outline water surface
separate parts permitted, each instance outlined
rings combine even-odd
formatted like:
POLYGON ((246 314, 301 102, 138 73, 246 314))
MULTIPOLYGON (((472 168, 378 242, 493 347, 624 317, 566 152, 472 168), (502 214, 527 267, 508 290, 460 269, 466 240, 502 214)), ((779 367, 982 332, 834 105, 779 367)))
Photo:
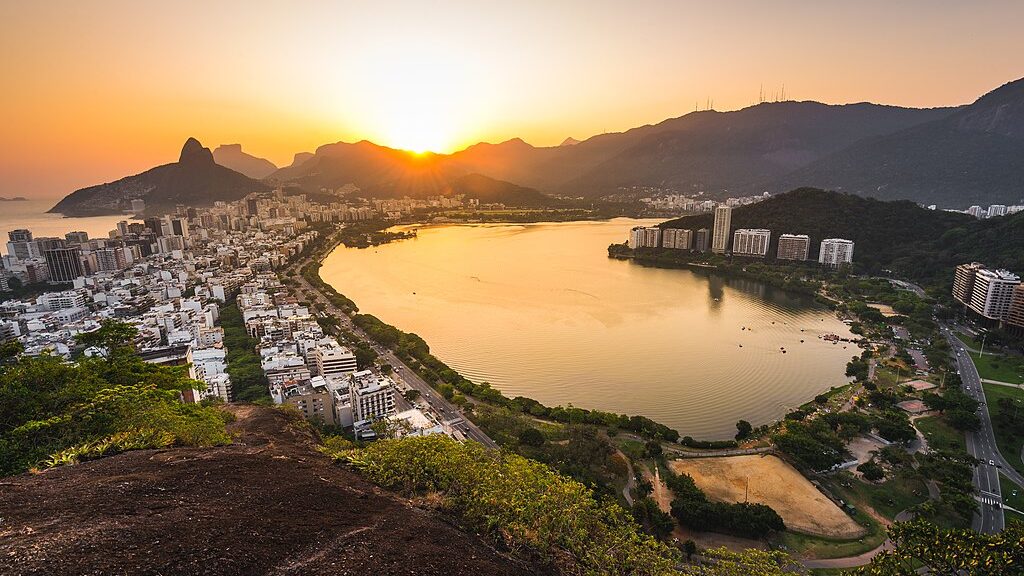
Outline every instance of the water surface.
POLYGON ((734 423, 742 417, 759 426, 833 386, 845 383, 845 363, 860 350, 824 342, 817 337, 828 332, 849 336, 846 326, 810 298, 765 286, 755 281, 710 275, 698 271, 650 268, 606 257, 609 243, 624 241, 630 227, 647 221, 617 219, 611 221, 535 224, 446 225, 419 228, 417 238, 361 250, 340 247, 327 258, 321 271, 325 280, 358 304, 360 310, 424 338, 438 357, 473 381, 487 381, 509 396, 524 395, 553 406, 559 404, 644 415, 698 438, 730 438, 735 432, 734 423))

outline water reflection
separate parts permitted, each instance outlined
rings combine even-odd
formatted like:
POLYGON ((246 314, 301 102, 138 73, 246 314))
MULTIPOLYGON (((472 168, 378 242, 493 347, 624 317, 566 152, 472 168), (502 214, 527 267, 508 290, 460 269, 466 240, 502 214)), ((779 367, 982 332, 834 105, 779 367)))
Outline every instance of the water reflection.
POLYGON ((848 333, 846 327, 808 297, 793 294, 747 279, 727 277, 704 270, 650 268, 606 257, 607 244, 621 241, 638 221, 621 219, 613 221, 531 225, 437 226, 421 228, 416 240, 397 242, 371 250, 338 249, 323 263, 323 278, 357 302, 361 310, 423 337, 440 358, 471 379, 490 382, 509 396, 526 395, 550 405, 565 404, 650 416, 695 437, 731 437, 737 419, 760 423, 782 416, 785 407, 801 404, 828 387, 845 382, 844 367, 851 353, 816 338, 824 332, 848 333))

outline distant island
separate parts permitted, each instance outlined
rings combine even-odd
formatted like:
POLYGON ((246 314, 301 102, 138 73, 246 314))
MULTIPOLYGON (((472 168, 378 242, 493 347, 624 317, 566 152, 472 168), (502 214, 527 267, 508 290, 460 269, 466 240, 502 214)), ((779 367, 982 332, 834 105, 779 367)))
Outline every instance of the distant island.
POLYGON ((27 201, 26 197, 16 196, 15 197, 9 198, 4 197, 0 197, 0 202, 6 202, 23 201, 27 201))

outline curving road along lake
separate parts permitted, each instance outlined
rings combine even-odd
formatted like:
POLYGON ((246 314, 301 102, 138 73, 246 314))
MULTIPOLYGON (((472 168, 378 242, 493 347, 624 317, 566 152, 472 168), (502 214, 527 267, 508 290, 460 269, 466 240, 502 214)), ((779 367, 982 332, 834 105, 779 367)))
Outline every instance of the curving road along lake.
POLYGON ((742 417, 756 425, 770 421, 832 386, 845 384, 845 363, 860 350, 819 340, 827 332, 850 336, 847 327, 809 297, 778 290, 753 281, 684 270, 655 269, 606 257, 608 244, 624 241, 631 226, 652 222, 618 218, 611 221, 538 224, 450 225, 419 227, 417 238, 362 250, 339 247, 326 260, 321 271, 324 279, 359 305, 360 310, 424 338, 438 357, 474 381, 487 381, 509 396, 524 395, 550 405, 567 404, 650 417, 695 438, 731 438, 735 422, 742 417))

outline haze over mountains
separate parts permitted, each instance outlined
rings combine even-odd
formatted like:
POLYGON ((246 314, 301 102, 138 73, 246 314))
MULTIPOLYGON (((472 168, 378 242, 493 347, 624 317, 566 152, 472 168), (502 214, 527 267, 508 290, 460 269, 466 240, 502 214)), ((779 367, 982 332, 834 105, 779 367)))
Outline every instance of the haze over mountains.
POLYGON ((177 203, 198 206, 209 205, 216 200, 237 200, 252 192, 269 190, 267 185, 216 163, 211 151, 193 138, 189 138, 184 145, 177 162, 159 166, 138 174, 107 183, 80 189, 68 195, 49 211, 76 216, 84 216, 117 213, 130 209, 131 199, 144 199, 148 210, 172 210, 177 203))
POLYGON ((291 165, 277 169, 268 161, 245 153, 239 144, 220 146, 211 158, 231 170, 219 173, 200 163, 167 165, 114 183, 79 190, 66 198, 53 210, 82 213, 82 199, 90 199, 90 211, 111 207, 134 193, 150 205, 231 200, 247 185, 253 191, 276 185, 295 186, 313 193, 354 183, 364 196, 419 196, 461 193, 479 194, 482 201, 512 204, 524 200, 532 207, 556 202, 547 196, 599 198, 643 186, 717 198, 784 191, 807 185, 885 199, 906 199, 942 207, 965 208, 971 204, 1020 203, 1024 195, 1024 80, 1018 80, 998 88, 969 105, 952 108, 917 109, 871 104, 828 105, 815 102, 767 102, 732 112, 700 111, 618 133, 601 134, 579 142, 569 137, 559 146, 535 147, 517 138, 497 144, 480 143, 451 154, 416 154, 367 142, 326 144, 312 153, 298 153, 291 165), (177 174, 173 180, 161 175, 169 170, 177 174))
POLYGON ((226 144, 217 147, 213 152, 213 157, 216 163, 254 179, 261 179, 265 178, 277 170, 277 166, 268 160, 251 155, 243 152, 241 144, 226 144))

